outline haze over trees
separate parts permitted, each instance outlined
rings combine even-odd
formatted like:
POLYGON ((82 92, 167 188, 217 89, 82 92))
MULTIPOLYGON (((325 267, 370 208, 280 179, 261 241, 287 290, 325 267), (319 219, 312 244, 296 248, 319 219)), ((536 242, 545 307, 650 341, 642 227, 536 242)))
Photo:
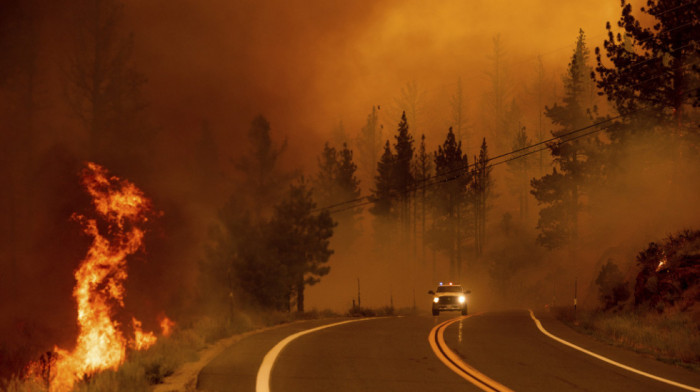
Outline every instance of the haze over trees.
POLYGON ((694 1, 672 0, 649 1, 647 6, 640 9, 642 13, 652 17, 654 21, 652 26, 642 23, 632 11, 632 5, 627 2, 622 2, 622 13, 616 25, 625 31, 616 35, 609 21, 607 25, 608 35, 602 49, 596 48, 597 63, 596 78, 598 88, 603 91, 618 113, 624 116, 623 123, 629 123, 628 132, 615 132, 615 139, 623 137, 630 131, 648 129, 653 126, 673 124, 669 129, 677 133, 697 131, 697 124, 692 121, 694 112, 690 108, 700 105, 700 98, 697 88, 698 61, 697 45, 700 35, 696 25, 700 12, 694 1), (643 123, 633 121, 642 118, 643 123), (611 64, 605 63, 606 58, 611 64))
POLYGON ((153 150, 154 128, 147 123, 145 111, 146 104, 141 92, 147 78, 133 67, 133 35, 123 30, 123 6, 118 0, 96 0, 76 14, 74 40, 76 44, 70 56, 66 80, 67 97, 74 114, 80 119, 88 135, 89 160, 99 159, 114 168, 122 170, 122 165, 130 165, 123 169, 135 175, 145 170, 148 162, 148 156, 153 150))
MULTIPOLYGON (((155 21, 151 3, 110 0, 79 0, 80 6, 61 0, 9 0, 0 13, 0 229, 0 379, 22 371, 24 364, 56 346, 68 346, 76 332, 72 295, 75 265, 84 257, 87 241, 73 217, 91 205, 76 176, 84 160, 92 160, 142 188, 158 210, 145 229, 146 251, 135 255, 131 264, 125 310, 139 314, 145 329, 154 330, 158 311, 190 324, 208 318, 230 322, 238 315, 259 310, 302 311, 329 306, 340 313, 349 309, 361 278, 364 305, 423 308, 425 288, 447 279, 459 280, 488 306, 504 299, 510 305, 570 305, 575 281, 581 298, 611 310, 632 306, 640 309, 697 311, 697 200, 700 171, 698 9, 696 0, 651 0, 640 11, 624 1, 617 23, 608 23, 604 42, 590 30, 566 31, 570 46, 554 50, 538 40, 529 48, 519 38, 484 27, 476 33, 426 35, 426 45, 400 44, 413 27, 388 32, 382 23, 395 7, 416 7, 413 3, 374 5, 376 12, 301 13, 270 18, 236 18, 253 10, 264 16, 268 11, 262 3, 219 5, 190 2, 171 3, 155 21), (433 59, 434 48, 462 48, 467 55, 456 53, 433 59), (429 71, 415 71, 429 57, 429 71), (318 18, 325 23, 307 23, 308 14, 318 18)), ((368 4, 351 2, 333 5, 348 11, 368 4)), ((461 12, 451 27, 466 25, 461 12)), ((431 7, 471 7, 460 2, 431 7)))
MULTIPOLYGON (((565 142, 555 141, 549 144, 555 166, 551 173, 532 181, 532 193, 539 202, 545 205, 540 210, 540 216, 537 227, 540 231, 538 238, 539 243, 548 248, 556 248, 568 244, 577 238, 578 219, 581 208, 581 189, 591 172, 591 149, 597 147, 589 139, 573 140, 565 142)), ((567 73, 564 78, 565 93, 562 104, 556 103, 551 107, 546 107, 545 114, 560 129, 552 132, 553 137, 562 138, 569 135, 574 130, 582 128, 593 122, 586 113, 585 98, 587 80, 590 80, 589 68, 587 63, 589 52, 586 46, 584 32, 580 31, 567 73)))
POLYGON ((436 178, 441 178, 441 182, 432 189, 433 222, 430 232, 431 242, 434 248, 449 255, 450 271, 450 276, 457 280, 462 270, 462 255, 466 236, 462 233, 467 225, 461 220, 467 217, 468 198, 469 185, 471 181, 467 156, 462 152, 461 142, 457 142, 451 127, 442 146, 438 146, 438 149, 434 156, 435 172, 436 178))
MULTIPOLYGON (((343 143, 342 149, 338 150, 326 143, 318 159, 318 172, 313 182, 314 192, 314 198, 320 206, 329 207, 342 207, 350 201, 357 200, 361 195, 360 181, 356 176, 357 167, 353 159, 353 151, 348 148, 347 143, 343 143)), ((349 247, 360 234, 359 221, 361 217, 362 208, 352 207, 334 214, 334 218, 341 223, 335 235, 342 238, 345 245, 349 247)))

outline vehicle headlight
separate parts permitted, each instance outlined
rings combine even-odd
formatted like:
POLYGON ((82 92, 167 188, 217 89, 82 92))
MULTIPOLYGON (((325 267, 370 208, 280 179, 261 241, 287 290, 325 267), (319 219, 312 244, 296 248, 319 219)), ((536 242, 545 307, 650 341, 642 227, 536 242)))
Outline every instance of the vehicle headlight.
POLYGON ((461 303, 465 303, 466 299, 466 297, 464 296, 459 296, 458 300, 460 304, 461 303))
POLYGON ((434 297, 433 300, 434 303, 438 303, 439 302, 439 298, 438 297, 434 297))

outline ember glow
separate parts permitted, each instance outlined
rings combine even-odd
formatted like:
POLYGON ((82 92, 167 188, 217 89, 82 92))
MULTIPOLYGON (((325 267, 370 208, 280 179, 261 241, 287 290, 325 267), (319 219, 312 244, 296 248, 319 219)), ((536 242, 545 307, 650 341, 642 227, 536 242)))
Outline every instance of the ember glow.
MULTIPOLYGON (((151 206, 150 202, 134 184, 110 175, 105 169, 95 163, 88 163, 82 174, 82 182, 91 196, 99 218, 105 222, 105 226, 98 225, 98 220, 75 214, 74 218, 83 224, 85 233, 92 237, 93 241, 85 258, 75 273, 76 284, 73 293, 78 309, 77 319, 80 330, 76 346, 72 352, 55 347, 58 357, 52 377, 50 391, 65 391, 70 389, 77 379, 104 369, 116 369, 125 359, 127 342, 120 325, 112 317, 116 309, 124 307, 124 283, 127 277, 126 257, 141 248, 145 231, 139 226, 146 222, 151 206)), ((145 349, 155 343, 157 337, 151 332, 143 332, 140 320, 132 318, 134 338, 130 345, 134 349, 145 349)))

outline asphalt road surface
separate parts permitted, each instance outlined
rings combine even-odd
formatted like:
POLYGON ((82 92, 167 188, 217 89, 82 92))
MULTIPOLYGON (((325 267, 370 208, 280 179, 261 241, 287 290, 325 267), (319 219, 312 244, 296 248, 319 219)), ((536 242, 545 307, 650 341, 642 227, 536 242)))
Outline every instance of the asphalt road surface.
MULTIPOLYGON (((269 387, 272 392, 317 391, 470 391, 491 390, 483 385, 481 389, 444 363, 429 342, 431 331, 444 322, 459 317, 459 313, 447 313, 438 317, 420 316, 376 318, 343 324, 308 333, 289 342, 276 357, 269 377, 269 387)), ((679 391, 684 389, 627 371, 569 347, 546 336, 539 330, 527 311, 511 311, 467 316, 444 327, 444 342, 466 365, 493 380, 503 387, 515 391, 679 391)), ((258 371, 265 355, 283 339, 295 333, 343 320, 315 320, 295 323, 252 335, 236 343, 206 366, 199 374, 197 388, 202 391, 255 391, 258 371)), ((599 343, 588 337, 576 333, 545 314, 537 314, 545 328, 554 335, 610 359, 649 373, 700 389, 700 373, 661 363, 646 357, 599 343)))

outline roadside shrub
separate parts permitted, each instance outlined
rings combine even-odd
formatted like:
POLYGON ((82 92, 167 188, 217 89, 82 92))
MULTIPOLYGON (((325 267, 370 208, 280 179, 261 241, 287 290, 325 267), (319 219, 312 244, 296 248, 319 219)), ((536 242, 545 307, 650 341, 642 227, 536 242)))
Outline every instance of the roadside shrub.
POLYGON ((624 279, 622 274, 617 265, 612 262, 612 260, 608 260, 602 267, 595 282, 598 286, 599 290, 599 297, 605 311, 614 308, 623 303, 630 298, 630 292, 624 279))
POLYGON ((637 277, 634 294, 636 306, 643 305, 651 309, 656 309, 659 313, 674 308, 684 311, 692 308, 696 303, 700 303, 700 230, 693 231, 687 230, 670 236, 658 244, 653 242, 637 256, 637 263, 641 269, 637 277))
POLYGON ((369 308, 365 308, 357 306, 355 306, 350 309, 346 315, 350 317, 372 317, 376 316, 376 312, 373 309, 369 308))

